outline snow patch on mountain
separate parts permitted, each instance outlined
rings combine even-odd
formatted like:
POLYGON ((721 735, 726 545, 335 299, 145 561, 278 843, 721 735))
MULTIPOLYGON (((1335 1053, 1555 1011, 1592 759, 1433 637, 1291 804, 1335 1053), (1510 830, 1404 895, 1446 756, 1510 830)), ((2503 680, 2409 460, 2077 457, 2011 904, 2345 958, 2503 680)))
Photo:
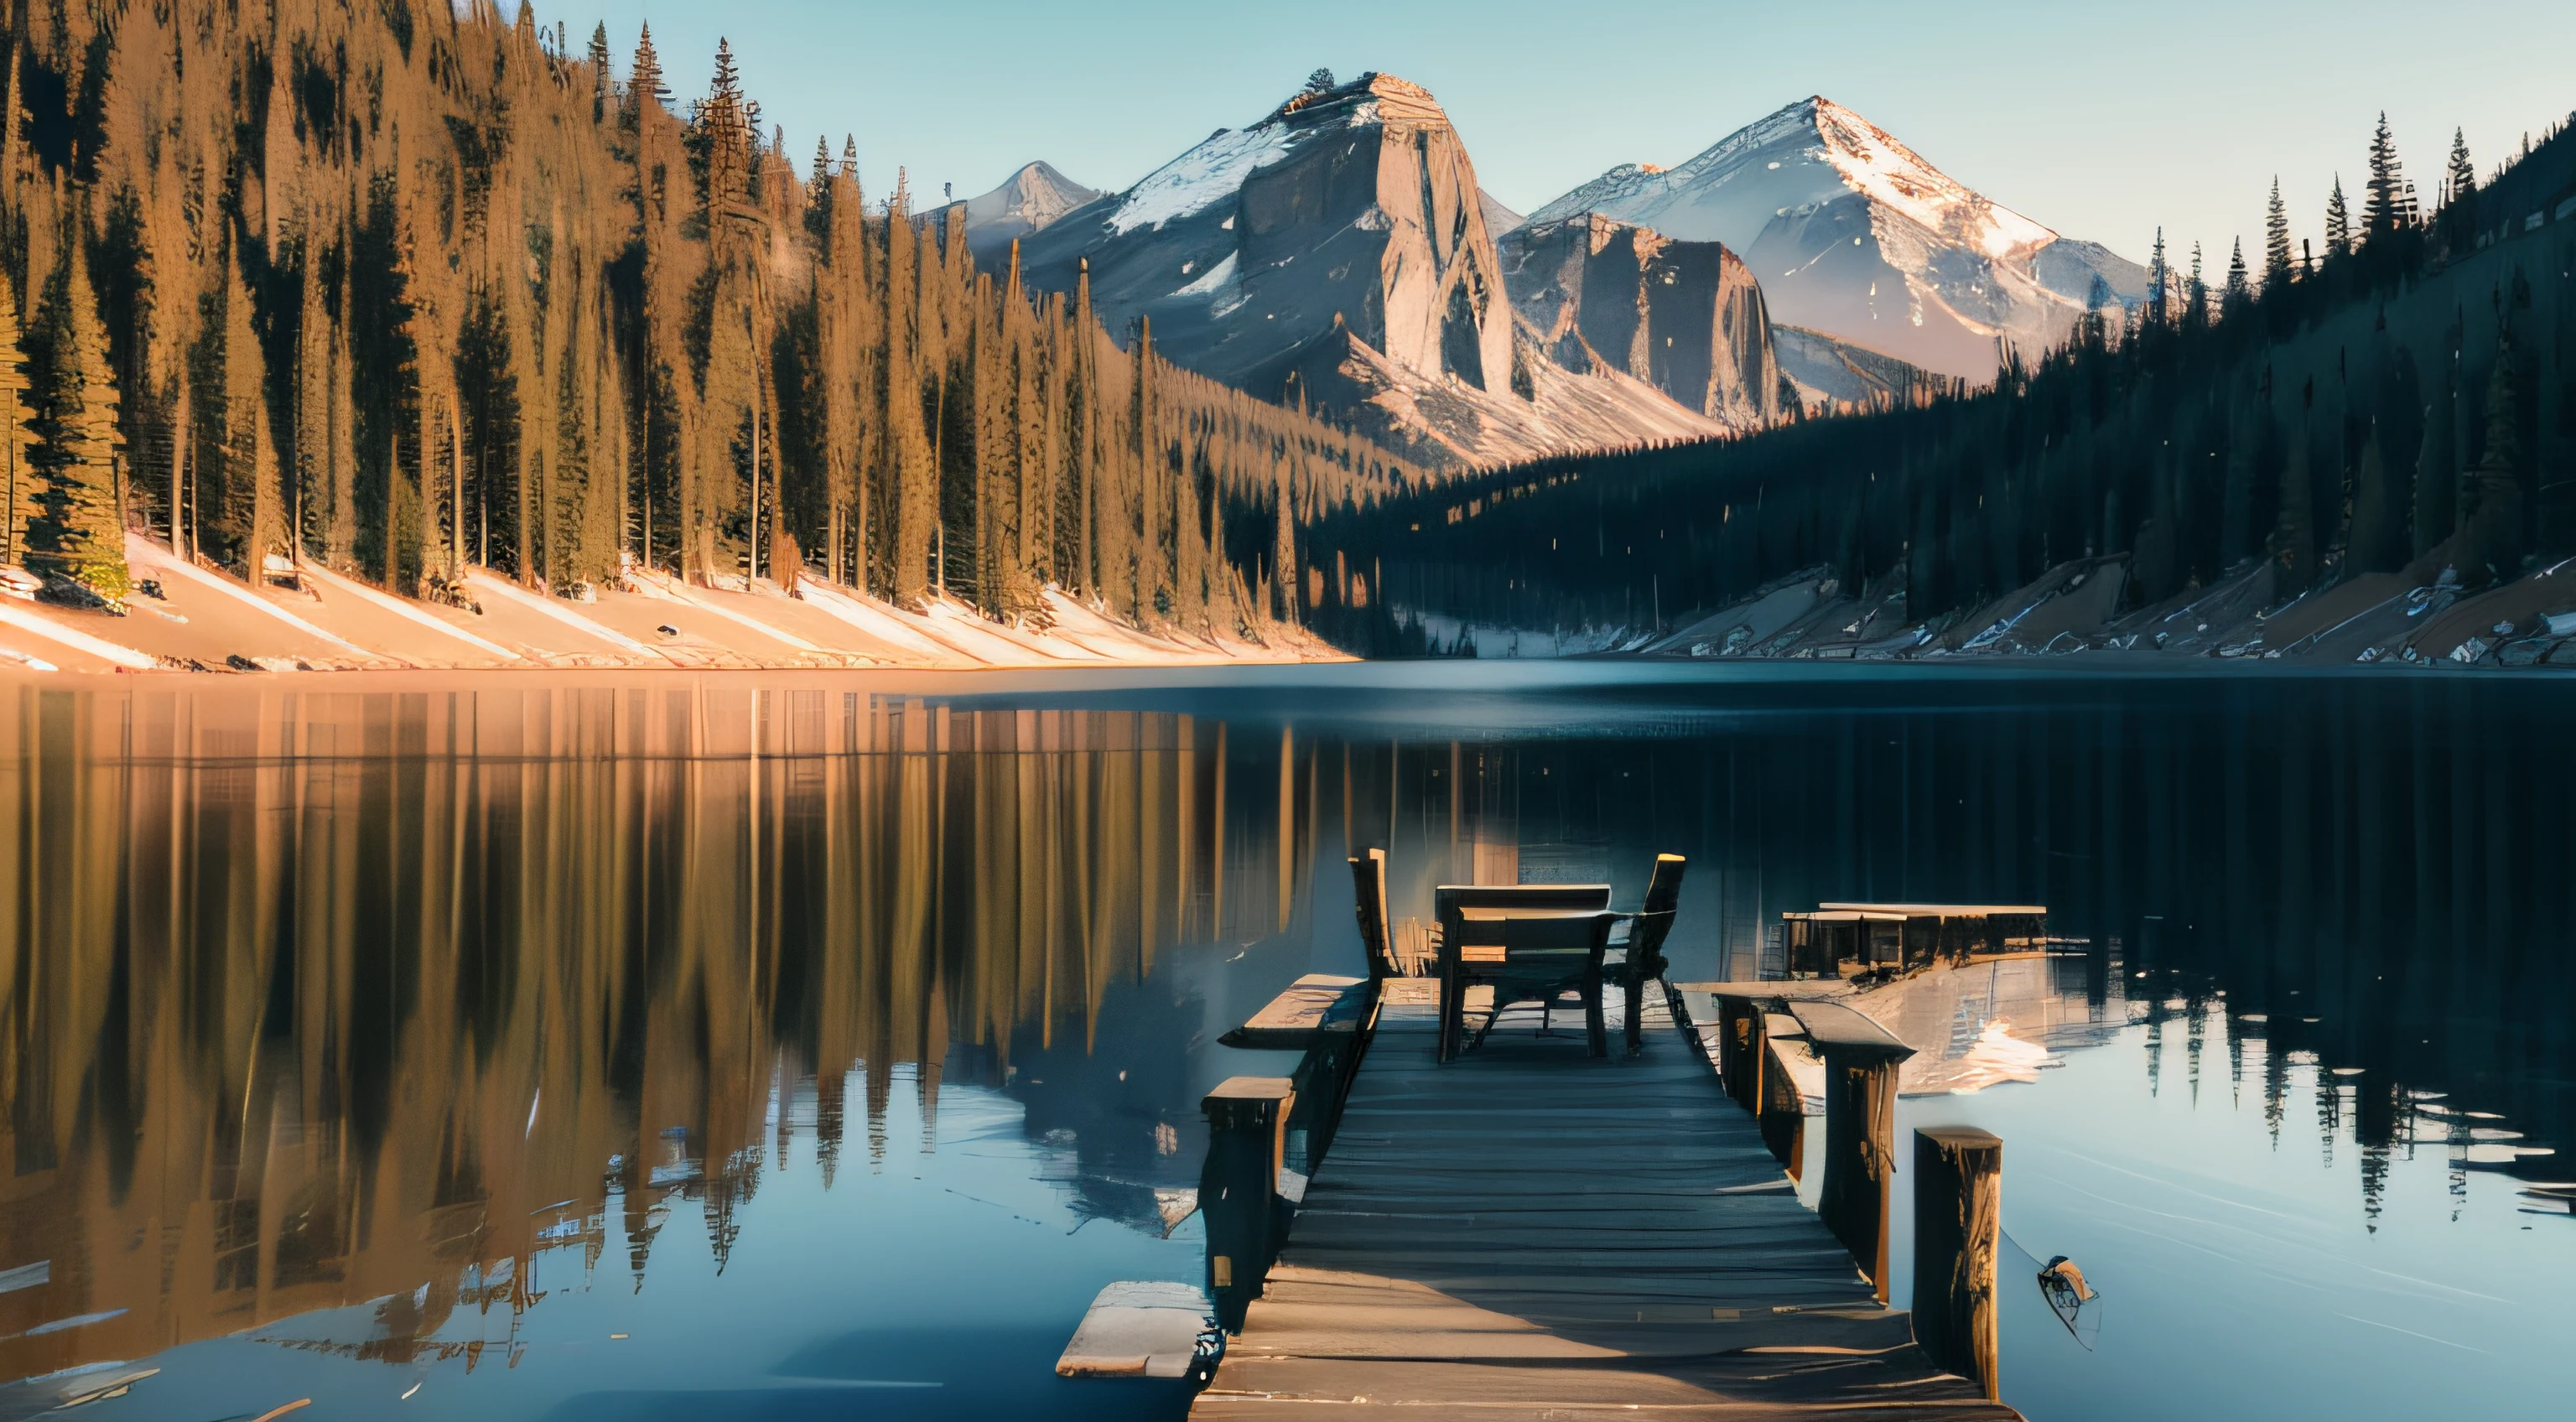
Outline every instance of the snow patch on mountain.
POLYGON ((1274 120, 1240 130, 1221 130, 1145 178, 1125 193, 1106 221, 1112 231, 1121 235, 1143 228, 1159 229, 1172 220, 1192 215, 1231 197, 1254 172, 1289 155, 1304 134, 1274 120))
POLYGON ((1175 291, 1175 296, 1212 295, 1233 281, 1237 266, 1237 253, 1228 253, 1221 261, 1191 282, 1175 291))

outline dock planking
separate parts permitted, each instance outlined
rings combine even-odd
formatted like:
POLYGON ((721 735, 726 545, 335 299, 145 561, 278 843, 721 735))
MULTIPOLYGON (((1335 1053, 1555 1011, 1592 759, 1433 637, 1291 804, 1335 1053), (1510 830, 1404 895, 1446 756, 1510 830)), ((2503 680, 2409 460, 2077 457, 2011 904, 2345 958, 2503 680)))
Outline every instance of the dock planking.
POLYGON ((1508 1012, 1481 1049, 1445 1066, 1434 1062, 1436 1011, 1390 992, 1343 1108, 1331 1149, 1312 1180, 1265 1288, 1191 1416, 1211 1422, 1351 1415, 1354 1409, 1398 1408, 1421 1422, 1654 1415, 1678 1420, 1777 1417, 2016 1419, 1972 1384, 1940 1372, 1913 1343, 1906 1314, 1883 1307, 1846 1248, 1795 1197, 1752 1117, 1737 1109, 1651 992, 1641 1055, 1589 1059, 1579 1019, 1542 1034, 1534 1006, 1508 1012))

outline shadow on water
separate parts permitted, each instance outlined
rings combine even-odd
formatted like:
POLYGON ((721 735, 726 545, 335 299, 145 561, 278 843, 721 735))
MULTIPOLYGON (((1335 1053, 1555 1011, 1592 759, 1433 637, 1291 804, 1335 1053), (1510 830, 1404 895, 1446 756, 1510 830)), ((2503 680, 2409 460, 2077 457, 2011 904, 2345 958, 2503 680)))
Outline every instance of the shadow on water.
MULTIPOLYGON (((2035 901, 2103 951, 2051 987, 2075 1029, 2153 1028, 2146 1072, 2209 1048, 2294 1117, 2307 1093, 2366 1157, 2448 1149, 2463 1169, 2563 1175, 2539 1150, 2576 1144, 2564 885, 2576 854, 2563 797, 2576 769, 2560 684, 2473 678, 1708 677, 1449 667, 1348 669, 907 698, 829 680, 521 683, 473 693, 0 689, 0 917, 8 1185, 0 1200, 0 1377, 28 1379, 344 1313, 362 1320, 259 1355, 283 1386, 456 1369, 494 1415, 576 1415, 582 1405, 701 1418, 864 1406, 886 1416, 1124 1409, 1123 1383, 1059 1383, 1049 1369, 1092 1293, 1114 1278, 1199 1278, 1198 1244, 1164 1237, 1156 1193, 1195 1186, 1205 1140, 1197 1098, 1222 1077, 1287 1069, 1213 1041, 1301 972, 1356 971, 1345 853, 1388 847, 1392 916, 1425 918, 1437 882, 1605 879, 1632 900, 1658 849, 1693 860, 1669 954, 1677 980, 1753 976, 1778 913, 1829 899, 2035 901), (648 1378, 546 1352, 551 1333, 608 1336, 636 1309, 671 1327, 648 1378)), ((2385 1171, 2364 1167, 2352 1214, 2378 1211, 2385 1171)), ((149 1381, 109 1407, 162 1417, 149 1381)))
POLYGON ((1063 1418, 1075 1422, 1137 1422, 1185 1414, 1188 1391, 1177 1382, 1130 1379, 1064 1380, 1047 1371, 995 1368, 996 1358, 1051 1357, 1066 1341, 1054 1330, 1021 1334, 915 1328, 870 1330, 814 1340, 775 1364, 763 1386, 703 1390, 601 1390, 570 1397, 545 1414, 562 1422, 608 1416, 651 1422, 708 1422, 866 1418, 892 1422, 960 1418, 1063 1418))

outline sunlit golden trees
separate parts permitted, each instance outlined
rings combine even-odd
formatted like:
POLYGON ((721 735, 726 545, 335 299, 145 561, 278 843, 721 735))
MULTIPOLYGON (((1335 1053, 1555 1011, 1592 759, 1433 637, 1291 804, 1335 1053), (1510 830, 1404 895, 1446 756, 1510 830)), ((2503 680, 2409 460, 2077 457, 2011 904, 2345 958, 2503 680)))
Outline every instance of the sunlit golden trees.
POLYGON ((978 273, 953 210, 938 225, 914 219, 903 183, 873 209, 862 196, 854 139, 801 175, 760 123, 729 44, 718 47, 707 97, 673 113, 648 30, 619 84, 604 28, 577 54, 521 7, 346 7, 293 0, 250 14, 201 0, 114 11, 85 7, 0 35, 0 269, 27 320, 41 531, 25 553, 104 590, 120 586, 126 524, 248 578, 315 561, 404 593, 443 595, 470 564, 568 596, 646 570, 717 583, 818 576, 911 603, 942 589, 997 617, 1042 617, 1050 585, 1150 622, 1252 625, 1227 550, 1231 511, 1248 565, 1275 544, 1275 464, 1308 472, 1327 503, 1371 496, 1405 480, 1376 450, 1331 428, 1186 377, 1098 330, 1086 298, 1035 300, 1010 269, 978 273))

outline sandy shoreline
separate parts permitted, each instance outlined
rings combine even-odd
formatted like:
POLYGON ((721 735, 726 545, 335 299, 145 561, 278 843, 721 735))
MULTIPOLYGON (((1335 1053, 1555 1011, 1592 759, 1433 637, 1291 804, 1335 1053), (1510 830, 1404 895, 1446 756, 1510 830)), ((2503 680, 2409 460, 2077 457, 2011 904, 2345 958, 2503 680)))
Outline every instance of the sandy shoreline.
POLYGON ((0 672, 285 674, 492 671, 645 671, 968 670, 1215 666, 1349 660, 1302 629, 1268 624, 1255 639, 1136 627, 1050 588, 1045 626, 996 623, 954 599, 934 599, 911 611, 844 587, 805 583, 791 590, 763 581, 736 588, 694 586, 648 571, 586 602, 550 596, 487 569, 470 569, 463 584, 476 610, 402 598, 309 563, 296 569, 295 587, 259 586, 182 559, 158 541, 129 535, 127 555, 133 578, 160 591, 129 595, 124 615, 0 599, 0 672))

